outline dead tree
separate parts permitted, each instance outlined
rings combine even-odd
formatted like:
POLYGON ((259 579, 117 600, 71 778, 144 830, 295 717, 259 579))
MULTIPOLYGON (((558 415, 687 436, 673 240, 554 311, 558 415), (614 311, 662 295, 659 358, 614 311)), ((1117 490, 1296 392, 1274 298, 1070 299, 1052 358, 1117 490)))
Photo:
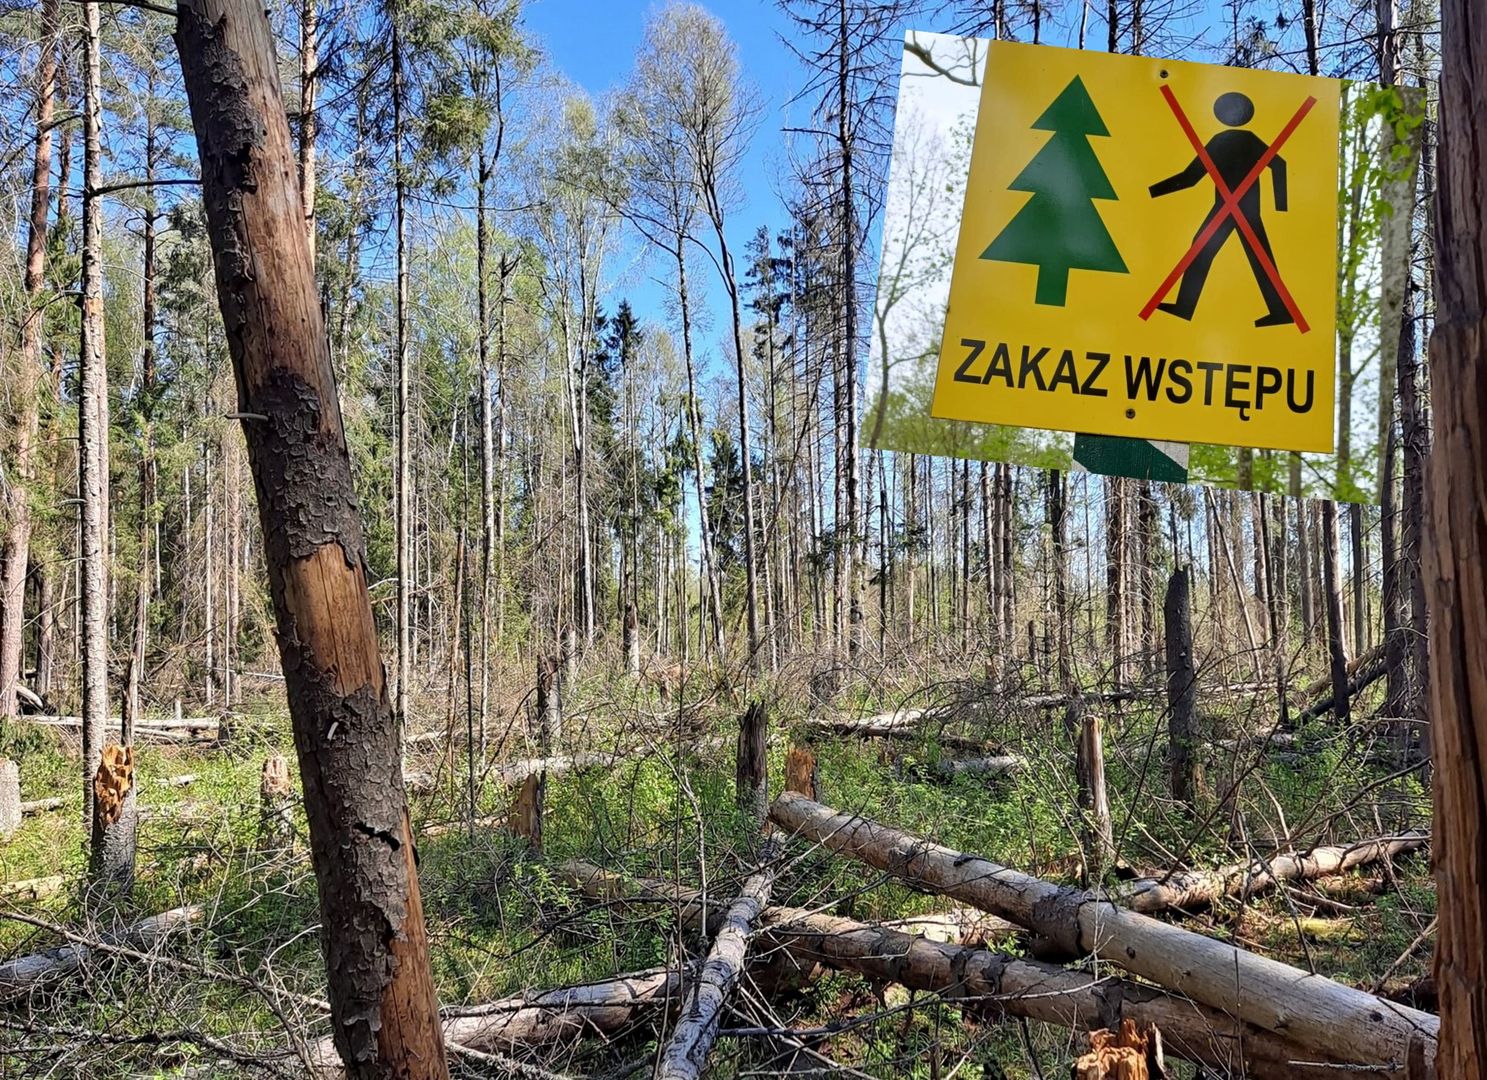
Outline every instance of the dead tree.
POLYGON ((89 879, 92 884, 127 893, 133 886, 138 815, 133 748, 128 741, 123 745, 110 743, 104 747, 93 783, 91 838, 89 849, 89 879))
POLYGON ((293 727, 318 890, 334 1042, 351 1078, 444 1079, 448 1074, 430 965, 402 772, 399 720, 391 708, 368 590, 364 540, 327 339, 297 189, 295 161, 283 103, 272 31, 263 6, 239 0, 187 0, 178 7, 176 39, 200 157, 203 196, 221 306, 255 483, 278 642, 293 727))
POLYGON ((1202 783, 1202 766, 1196 753, 1197 719, 1196 714, 1197 674, 1193 648, 1190 579, 1188 568, 1182 567, 1175 570, 1170 577, 1164 601, 1165 647, 1167 675, 1170 787, 1173 800, 1192 809, 1202 783))
POLYGON ((1116 857, 1114 834, 1106 786, 1102 723, 1098 710, 1087 708, 1076 692, 1067 705, 1066 725, 1077 732, 1076 763, 1079 808, 1081 812, 1084 855, 1084 877, 1086 884, 1098 883, 1113 868, 1116 857))
POLYGON ((762 822, 767 811, 767 761, 768 709, 761 700, 750 703, 740 718, 736 760, 736 798, 740 810, 762 822))
POLYGON ((286 758, 282 754, 274 753, 265 758, 261 770, 259 836, 260 843, 273 848, 285 847, 291 840, 293 832, 292 799, 292 787, 286 758))
POLYGON ((1325 501, 1322 505, 1322 547, 1327 639, 1333 688, 1332 711, 1337 725, 1346 725, 1350 712, 1347 679, 1348 662, 1344 635, 1340 581, 1338 571, 1338 541, 1336 503, 1325 501))
POLYGON ((1439 181, 1435 199, 1438 302, 1430 349, 1436 444, 1430 458, 1430 519, 1425 537, 1423 575, 1428 591, 1435 817, 1439 928, 1435 965, 1443 1035, 1438 1066, 1441 1075, 1463 1080, 1487 1076, 1487 896, 1480 886, 1487 874, 1487 794, 1481 779, 1481 749, 1487 734, 1487 632, 1480 617, 1487 580, 1487 519, 1484 515, 1487 468, 1482 451, 1487 438, 1487 278, 1480 252, 1487 241, 1487 172, 1479 166, 1487 146, 1487 23, 1476 0, 1444 0, 1441 9, 1441 76, 1439 181))

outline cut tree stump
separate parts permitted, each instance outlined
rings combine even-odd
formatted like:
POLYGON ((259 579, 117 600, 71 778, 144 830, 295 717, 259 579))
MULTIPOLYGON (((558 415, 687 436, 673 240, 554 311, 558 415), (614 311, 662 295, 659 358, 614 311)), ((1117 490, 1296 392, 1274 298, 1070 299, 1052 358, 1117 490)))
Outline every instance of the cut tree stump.
POLYGON ((1163 1080, 1166 1074, 1162 1063, 1161 1032, 1153 1025, 1142 1032, 1132 1019, 1122 1020, 1118 1033, 1104 1028, 1089 1033, 1090 1051, 1075 1061, 1071 1069, 1072 1080, 1163 1080))
POLYGON ((1121 907, 1093 893, 1044 881, 973 856, 785 792, 771 806, 771 821, 801 836, 894 875, 911 884, 967 902, 1041 934, 1070 956, 1093 954, 1171 990, 1273 1032, 1323 1055, 1345 1049, 1361 1063, 1380 1067, 1379 1075, 1404 1079, 1408 1062, 1433 1059, 1440 1029, 1437 1018, 1121 907))

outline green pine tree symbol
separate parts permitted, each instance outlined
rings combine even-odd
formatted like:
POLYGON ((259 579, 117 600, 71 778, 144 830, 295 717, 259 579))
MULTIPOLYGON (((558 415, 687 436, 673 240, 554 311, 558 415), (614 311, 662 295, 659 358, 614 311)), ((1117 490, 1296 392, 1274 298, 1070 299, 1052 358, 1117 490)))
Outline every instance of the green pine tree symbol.
POLYGON ((1128 269, 1092 201, 1096 199, 1117 200, 1117 196, 1087 137, 1110 135, 1080 78, 1076 76, 1031 127, 1054 134, 1009 186, 1009 190, 1031 192, 1033 196, 981 255, 982 259, 1031 264, 1039 266, 1035 300, 1039 305, 1064 306, 1070 269, 1126 273, 1128 269))

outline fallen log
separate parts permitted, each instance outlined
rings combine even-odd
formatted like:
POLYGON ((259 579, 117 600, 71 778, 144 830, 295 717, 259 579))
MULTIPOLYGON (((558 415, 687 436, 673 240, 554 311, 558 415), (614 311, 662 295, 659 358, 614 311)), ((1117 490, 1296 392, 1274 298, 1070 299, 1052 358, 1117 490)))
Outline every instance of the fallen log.
MULTIPOLYGON (((1117 704, 1163 697, 1166 693, 1166 687, 1132 687, 1124 689, 1103 691, 1085 690, 1079 693, 1079 700, 1086 704, 1117 704)), ((1021 705, 1040 708, 1051 708, 1064 707, 1070 703, 1070 696, 1066 693, 1050 693, 1027 696, 1017 700, 1021 705)), ((1237 683, 1203 688, 1204 695, 1223 694, 1247 694, 1272 690, 1272 685, 1264 683, 1237 683)))
MULTIPOLYGON (((715 932, 723 909, 716 905, 704 904, 700 890, 673 883, 615 873, 581 860, 567 860, 557 867, 557 877, 590 898, 605 901, 642 901, 677 905, 679 925, 695 931, 715 932), (709 922, 703 926, 704 914, 709 922)), ((962 944, 980 943, 1023 933, 1022 927, 974 908, 957 908, 946 912, 884 921, 882 926, 931 940, 962 944)), ((761 918, 778 921, 780 908, 768 907, 761 918)))
POLYGON ((718 1032, 723 1010, 732 996, 742 973, 756 922, 767 905, 777 871, 773 863, 780 845, 772 837, 763 843, 759 861, 761 867, 744 882, 737 896, 725 912, 695 983, 689 988, 685 1009, 665 1046, 661 1049, 654 1074, 655 1080, 696 1080, 702 1073, 718 1032))
POLYGON ((1378 1074, 1403 1079, 1407 1065, 1422 1058, 1433 1062, 1440 1019, 1190 931, 1120 907, 1092 893, 1040 880, 990 862, 825 806, 786 791, 770 808, 771 821, 797 834, 919 886, 967 902, 1041 934, 1072 956, 1095 955, 1171 990, 1274 1033, 1323 1055, 1344 1047, 1362 1063, 1381 1067, 1378 1074))
MULTIPOLYGON (((528 777, 545 773, 549 778, 571 772, 612 768, 618 764, 638 761, 655 754, 658 748, 651 744, 622 750, 609 750, 578 752, 520 760, 492 767, 487 776, 500 785, 514 786, 525 781, 528 777)), ((688 745, 684 748, 687 753, 705 753, 728 744, 730 740, 724 737, 711 737, 688 745)))
MULTIPOLYGON (((136 720, 133 725, 135 733, 182 731, 197 733, 209 732, 215 735, 221 722, 218 717, 185 717, 165 720, 136 720)), ((46 726, 65 728, 82 728, 82 718, 77 716, 53 716, 29 715, 22 718, 26 722, 46 726)), ((120 730, 121 720, 117 717, 110 717, 106 726, 110 734, 120 730)))
MULTIPOLYGON (((848 971, 1012 1015, 1082 1030, 1119 1025, 1128 1018, 1142 1025, 1156 1024, 1163 1032, 1174 1055, 1227 1072, 1244 1061, 1251 1076, 1264 1080, 1287 1080, 1292 1077, 1322 1080, 1375 1080, 1380 1073, 1370 1068, 1353 1069, 1327 1057, 1311 1068, 1298 1047, 1272 1032, 1238 1021, 1221 1012, 1147 986, 957 944, 940 942, 887 925, 873 926, 845 918, 782 906, 770 906, 761 913, 758 959, 789 954, 797 971, 807 976, 819 966, 848 971)), ((561 864, 559 874, 590 897, 607 900, 640 898, 682 903, 681 918, 695 928, 704 912, 695 889, 616 874, 577 860, 561 864)), ((997 920, 1011 932, 1016 925, 997 920)))
POLYGON ((1424 832, 1363 841, 1347 846, 1318 847, 1303 853, 1287 853, 1212 870, 1178 870, 1164 876, 1133 879, 1107 892, 1108 898, 1128 909, 1150 915, 1173 909, 1189 909, 1208 905, 1221 898, 1245 898, 1282 882, 1303 881, 1337 874, 1425 847, 1430 839, 1424 832))
POLYGON ((35 878, 0 883, 0 899, 15 901, 35 901, 55 894, 65 888, 66 878, 60 874, 35 878))
MULTIPOLYGON (((929 710, 914 709, 876 715, 860 719, 821 717, 806 718, 805 725, 841 734, 867 738, 889 738, 919 740, 924 737, 926 725, 941 715, 929 710)), ((936 732, 933 737, 940 745, 974 753, 983 753, 996 748, 986 740, 945 732, 936 732)))
MULTIPOLYGON (((1347 679, 1347 696, 1350 701, 1373 683, 1384 677, 1388 670, 1387 657, 1381 649, 1375 656, 1372 652, 1361 657, 1354 674, 1347 679)), ((1316 700, 1297 717, 1296 723, 1303 724, 1320 717, 1333 708, 1336 695, 1328 691, 1324 697, 1316 700)), ((1332 683, 1328 679, 1326 685, 1329 689, 1332 683)))
MULTIPOLYGON (((1386 653, 1387 644, 1382 642, 1370 648, 1346 664, 1346 673, 1350 680, 1362 669, 1369 666, 1382 659, 1386 653)), ((1316 680, 1305 688, 1301 695, 1302 700, 1310 699, 1329 693, 1332 687, 1332 678, 1330 673, 1316 680)))
MULTIPOLYGON (((95 950, 84 942, 74 942, 39 953, 20 957, 0 964, 0 999, 26 992, 54 979, 76 972, 89 960, 95 950)), ((172 932, 200 921, 205 913, 201 905, 187 905, 149 917, 119 932, 101 935, 98 940, 108 945, 120 945, 139 950, 152 949, 172 932)))
MULTIPOLYGON (((596 982, 500 1000, 481 1006, 447 1012, 442 1024, 445 1044, 480 1052, 497 1051, 519 1046, 532 1047, 590 1035, 615 1036, 625 1032, 649 1014, 675 1007, 680 1002, 683 975, 675 970, 657 969, 621 975, 596 982)), ((310 1045, 307 1057, 317 1077, 344 1077, 344 1068, 329 1036, 310 1045)))
POLYGON ((21 811, 23 815, 32 815, 62 809, 65 800, 61 797, 50 797, 34 800, 21 802, 21 811))

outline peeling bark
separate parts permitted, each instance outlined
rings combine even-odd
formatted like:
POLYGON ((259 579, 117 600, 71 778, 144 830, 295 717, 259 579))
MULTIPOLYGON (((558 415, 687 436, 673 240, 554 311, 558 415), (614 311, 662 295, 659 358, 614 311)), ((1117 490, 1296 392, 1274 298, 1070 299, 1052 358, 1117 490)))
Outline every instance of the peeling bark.
POLYGON ((319 894, 335 1045, 352 1078, 447 1078, 408 819, 397 719, 390 704, 368 593, 362 529, 297 184, 296 165, 280 91, 271 30, 263 8, 240 0, 192 0, 179 7, 176 37, 201 160, 204 198, 222 313, 234 365, 255 487, 319 894))

